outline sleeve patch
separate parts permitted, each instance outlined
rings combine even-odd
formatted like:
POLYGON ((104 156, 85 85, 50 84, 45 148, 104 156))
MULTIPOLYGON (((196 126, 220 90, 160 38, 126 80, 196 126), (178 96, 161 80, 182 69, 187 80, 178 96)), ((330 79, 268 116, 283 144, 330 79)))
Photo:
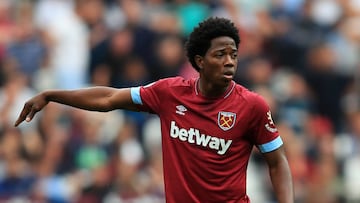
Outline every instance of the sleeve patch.
POLYGON ((134 104, 137 104, 142 105, 143 104, 141 99, 140 92, 140 87, 132 87, 131 90, 131 94, 132 102, 133 100, 134 104))
POLYGON ((272 151, 278 149, 281 145, 282 147, 283 142, 280 136, 277 137, 277 138, 267 143, 260 145, 258 145, 259 150, 263 153, 271 152, 272 151))

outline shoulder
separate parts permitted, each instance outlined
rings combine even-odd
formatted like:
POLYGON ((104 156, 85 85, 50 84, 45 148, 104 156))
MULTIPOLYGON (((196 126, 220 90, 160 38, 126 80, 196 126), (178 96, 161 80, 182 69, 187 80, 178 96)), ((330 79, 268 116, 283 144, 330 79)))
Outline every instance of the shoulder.
POLYGON ((240 96, 245 100, 250 103, 260 103, 265 102, 264 98, 258 93, 251 90, 239 84, 236 84, 235 88, 236 94, 240 96))
POLYGON ((163 88, 167 88, 184 87, 188 87, 192 86, 194 79, 184 79, 183 77, 177 76, 178 77, 174 77, 164 78, 154 82, 148 85, 144 86, 144 88, 150 87, 163 88))
POLYGON ((268 109, 268 105, 266 101, 263 96, 262 96, 258 93, 248 89, 242 85, 236 84, 236 94, 240 96, 248 105, 250 108, 257 109, 268 109))
POLYGON ((192 81, 192 79, 186 79, 180 76, 175 76, 177 77, 172 77, 166 78, 159 80, 162 81, 164 83, 165 83, 169 86, 190 86, 192 81))

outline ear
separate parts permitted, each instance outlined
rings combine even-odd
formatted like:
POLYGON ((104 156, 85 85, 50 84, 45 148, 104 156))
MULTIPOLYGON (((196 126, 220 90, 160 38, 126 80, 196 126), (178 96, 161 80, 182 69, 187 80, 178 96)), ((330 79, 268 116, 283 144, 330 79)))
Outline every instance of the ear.
POLYGON ((195 58, 196 65, 198 66, 200 70, 203 68, 203 57, 199 55, 196 55, 195 58))

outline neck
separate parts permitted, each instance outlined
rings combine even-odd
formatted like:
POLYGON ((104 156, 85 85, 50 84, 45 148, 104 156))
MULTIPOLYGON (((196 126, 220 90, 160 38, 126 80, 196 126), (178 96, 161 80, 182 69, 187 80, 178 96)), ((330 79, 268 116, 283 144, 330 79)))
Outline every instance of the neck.
POLYGON ((209 82, 207 82, 201 78, 200 78, 198 82, 198 86, 199 92, 203 95, 207 97, 218 97, 224 94, 228 88, 231 83, 226 84, 228 85, 223 86, 217 85, 213 83, 209 82))

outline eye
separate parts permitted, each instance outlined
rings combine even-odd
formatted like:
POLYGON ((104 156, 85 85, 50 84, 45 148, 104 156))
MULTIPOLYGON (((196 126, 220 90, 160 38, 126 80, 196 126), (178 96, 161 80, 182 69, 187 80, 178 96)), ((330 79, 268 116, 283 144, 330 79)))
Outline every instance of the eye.
POLYGON ((223 56, 224 56, 224 54, 220 52, 221 53, 216 53, 215 57, 220 58, 223 56))
POLYGON ((236 59, 238 55, 237 52, 233 52, 235 53, 231 53, 233 54, 231 55, 233 59, 236 59))

